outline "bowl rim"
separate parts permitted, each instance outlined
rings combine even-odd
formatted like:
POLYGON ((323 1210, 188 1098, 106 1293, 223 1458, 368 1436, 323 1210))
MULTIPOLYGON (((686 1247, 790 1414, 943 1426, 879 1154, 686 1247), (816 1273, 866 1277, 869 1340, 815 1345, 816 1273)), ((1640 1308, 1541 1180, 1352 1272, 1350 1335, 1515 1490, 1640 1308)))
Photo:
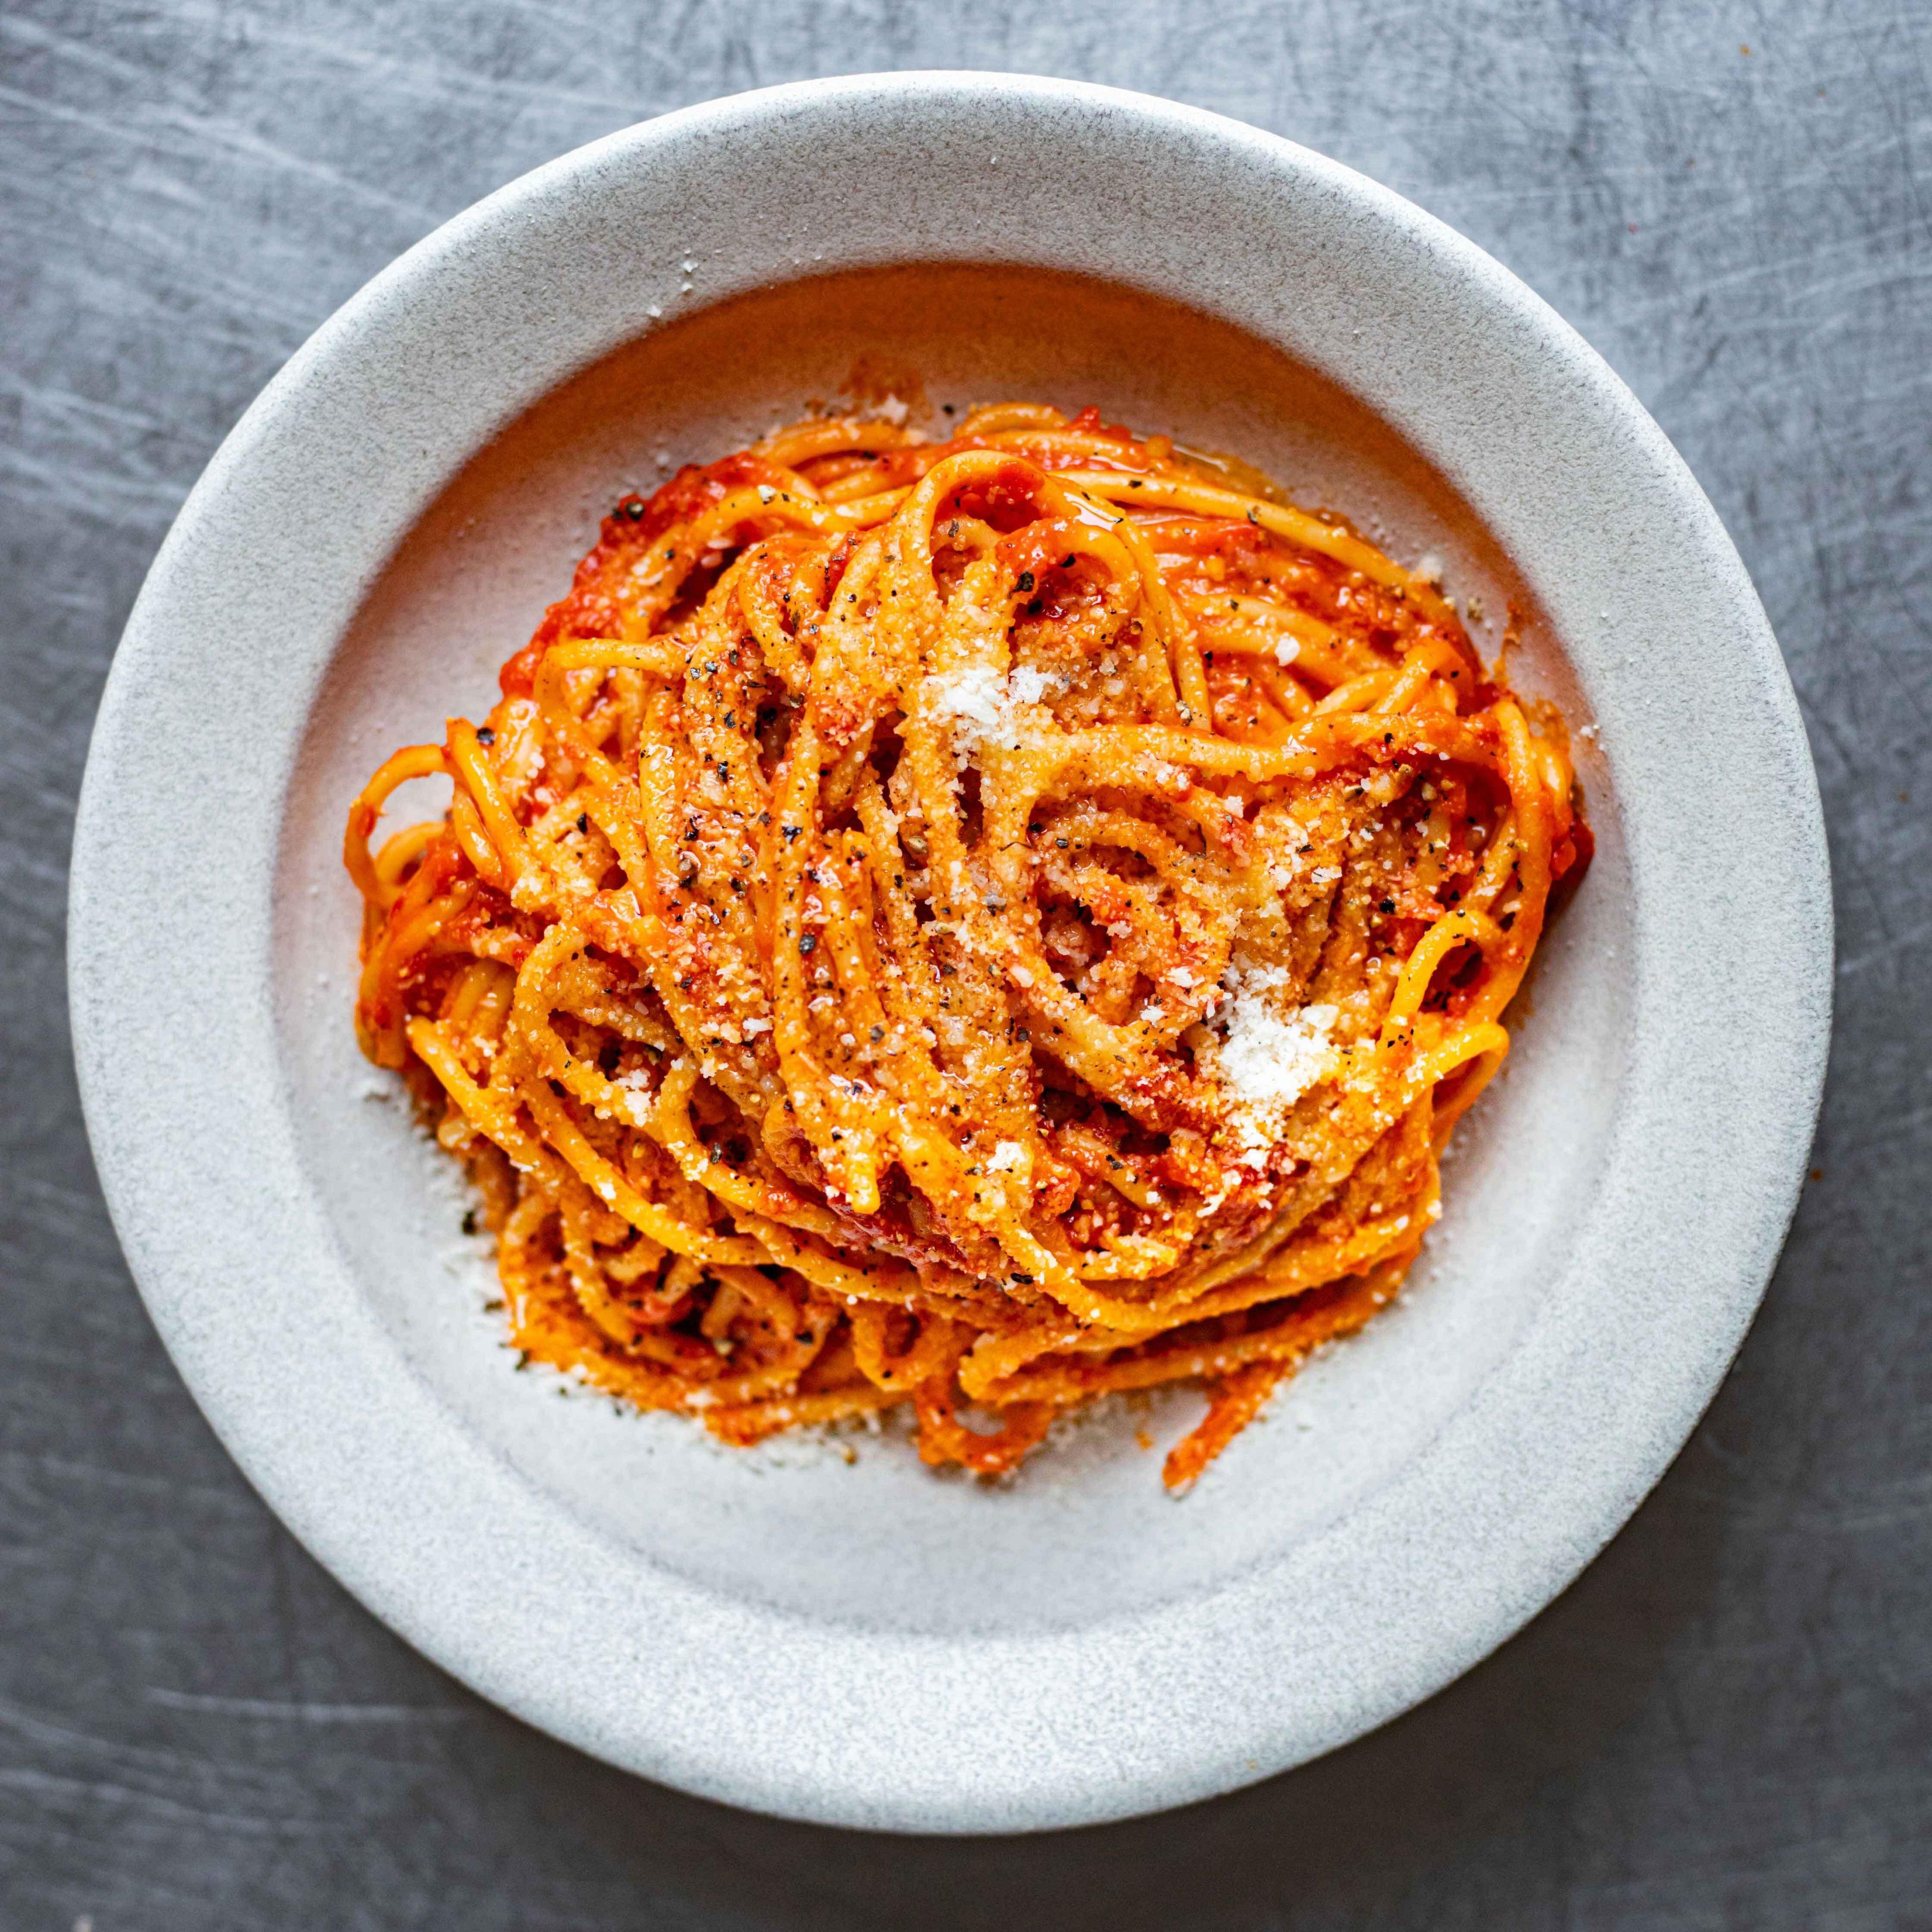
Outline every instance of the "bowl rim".
MULTIPOLYGON (((1661 1476, 1715 1392, 1755 1312, 1796 1204, 1822 1090, 1829 1036, 1832 934, 1828 867, 1816 781, 1787 674, 1743 565, 1690 472, 1636 400, 1574 331, 1477 245, 1390 191, 1310 149, 1203 110, 1091 84, 992 73, 902 72, 795 82, 706 102, 617 131, 518 178, 427 236, 344 304, 272 380, 218 451, 162 545, 124 632, 100 704, 76 821, 68 916, 70 1004, 83 1109, 111 1216, 152 1319, 205 1414, 272 1509, 337 1577, 392 1628, 487 1697, 602 1758, 682 1788, 755 1809, 845 1826, 956 1832, 1050 1828, 1130 1816, 1226 1791, 1346 1743, 1430 1695, 1486 1655, 1568 1586, 1661 1476), (216 905, 232 888, 197 868, 194 796, 142 738, 230 593, 220 580, 233 532, 292 486, 288 460, 317 407, 349 408, 406 312, 447 299, 490 250, 512 251, 607 182, 805 124, 853 127, 911 105, 956 132, 1076 128, 1268 183, 1426 268, 1514 355, 1538 358, 1550 410, 1601 425, 1624 466, 1610 478, 1675 519, 1667 540, 1694 563, 1710 676, 1750 700, 1760 892, 1723 908, 1781 974, 1756 986, 1755 1109, 1714 1090, 1680 1099, 1670 1148, 1694 1162, 1698 1130, 1724 1148, 1729 1172, 1696 1175, 1737 1236, 1731 1252, 1700 1259, 1667 1343, 1614 1402, 1559 1426, 1544 1411, 1580 1338, 1536 1326, 1400 1482, 1288 1559, 1195 1602, 1135 1616, 1084 1636, 938 1638, 825 1631, 638 1566, 626 1586, 648 1604, 659 1648, 573 1662, 564 1643, 532 1670, 516 1634, 534 1610, 587 1622, 607 1601, 608 1552, 467 1436, 353 1309, 328 1317, 334 1353, 310 1344, 311 1391, 278 1381, 272 1415, 232 1252, 200 1210, 237 1185, 230 1148, 192 1144, 223 1107, 248 1115, 247 1190, 278 1247, 306 1268, 338 1266, 324 1228, 305 1216, 299 1163, 274 1124, 284 1083, 264 1056, 184 1047, 200 1022, 154 999, 157 973, 185 988, 197 970, 248 1041, 271 1040, 266 932, 248 931, 212 965, 192 934, 130 908, 119 884, 163 833, 185 836, 184 894, 216 905), (1256 1634, 1318 1598, 1362 1607, 1394 1577, 1427 1604, 1402 1598, 1382 1640, 1339 1644, 1329 1683, 1257 1688, 1251 1713, 1204 1737, 1198 1657, 1264 1660, 1256 1634), (946 1710, 968 1710, 1001 1672, 1031 1706, 988 1720, 1016 1754, 988 1756, 985 1737, 938 1736, 926 1761, 869 1753, 824 1700, 862 1670, 946 1710), (753 1643, 774 1646, 779 1673, 733 1689, 710 1660, 753 1643), (400 1537, 402 1457, 434 1474, 415 1535, 400 1537), (346 1414, 373 1406, 395 1433, 353 1430, 346 1414), (614 1671, 636 1699, 612 1710, 614 1671)), ((1622 1122, 1618 1186, 1658 1178, 1622 1122)), ((1635 1241, 1647 1206, 1634 1194, 1605 1208, 1635 1241)), ((500 424, 555 382, 554 374, 495 404, 500 424)))

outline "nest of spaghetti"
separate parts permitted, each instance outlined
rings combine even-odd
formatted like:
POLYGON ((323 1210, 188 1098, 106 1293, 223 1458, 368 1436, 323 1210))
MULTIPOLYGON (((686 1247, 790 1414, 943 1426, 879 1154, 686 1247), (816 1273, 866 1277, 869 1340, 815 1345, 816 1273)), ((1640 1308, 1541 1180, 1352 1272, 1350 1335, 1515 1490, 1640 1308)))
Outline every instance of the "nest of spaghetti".
POLYGON ((1395 1294, 1438 1209, 1438 1161, 1449 1132, 1508 1050, 1501 1018, 1538 945, 1552 884, 1588 856, 1562 722, 1486 673, 1450 604, 1336 518, 1303 510, 1241 466, 1037 405, 976 410, 943 442, 884 422, 812 419, 616 506, 564 598, 505 668, 488 718, 391 757, 352 807, 345 852, 366 904, 357 1028, 370 1059, 403 1071, 482 1193, 516 1347, 643 1408, 688 1412, 730 1443, 910 1404, 923 1459, 992 1476, 1012 1468, 1065 1411, 1104 1393, 1185 1382, 1206 1390, 1207 1417, 1167 1458, 1168 1484, 1188 1484, 1312 1349, 1359 1328, 1395 1294), (446 816, 369 844, 390 793, 431 773, 454 782, 446 816))

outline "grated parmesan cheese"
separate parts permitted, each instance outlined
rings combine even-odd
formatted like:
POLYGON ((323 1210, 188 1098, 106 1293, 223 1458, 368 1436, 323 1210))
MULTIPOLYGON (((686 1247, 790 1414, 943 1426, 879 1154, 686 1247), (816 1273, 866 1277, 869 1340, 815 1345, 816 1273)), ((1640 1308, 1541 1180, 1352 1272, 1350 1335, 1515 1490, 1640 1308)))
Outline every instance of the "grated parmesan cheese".
POLYGON ((1007 681, 1011 701, 1016 704, 1037 704, 1043 700, 1050 682, 1047 674, 1034 667, 1016 667, 1007 681))
POLYGON ((1284 1016, 1266 997, 1287 984, 1290 976, 1286 968, 1236 965, 1222 982, 1232 996, 1214 1018, 1214 1035, 1204 1049, 1205 1070, 1219 1076, 1227 1106, 1221 1145, 1244 1167, 1261 1168, 1283 1136, 1288 1112, 1311 1088, 1334 1070, 1338 1050, 1330 1038, 1340 1010, 1332 1004, 1310 1005, 1284 1016))
POLYGON ((988 741, 1010 749, 1018 748, 1019 741, 1014 707, 1041 703, 1051 683, 1048 674, 1033 667, 1018 667, 1006 679, 991 664, 972 664, 949 674, 936 674, 925 679, 921 692, 926 705, 934 715, 952 720, 956 755, 962 769, 974 749, 988 741))
POLYGON ((1003 701, 1006 694, 1004 680, 990 664, 974 664, 948 674, 934 674, 926 679, 922 693, 928 706, 938 716, 953 718, 956 736, 964 724, 975 734, 990 734, 1000 729, 1003 701))
POLYGON ((1274 1012, 1256 988, 1239 993, 1225 1010, 1227 1030, 1220 1046, 1220 1071, 1233 1100, 1244 1108, 1283 1109, 1292 1105, 1328 1070, 1334 1052, 1328 1037, 1340 1013, 1333 1005, 1310 1006, 1286 1018, 1274 1012))

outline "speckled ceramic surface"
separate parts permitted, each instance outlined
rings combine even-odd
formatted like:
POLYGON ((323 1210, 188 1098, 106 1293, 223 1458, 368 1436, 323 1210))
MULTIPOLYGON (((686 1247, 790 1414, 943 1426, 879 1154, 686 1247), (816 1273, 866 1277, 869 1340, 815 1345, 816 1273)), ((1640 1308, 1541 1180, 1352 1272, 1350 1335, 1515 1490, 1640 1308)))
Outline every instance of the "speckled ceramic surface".
POLYGON ((1709 506, 1657 429, 1591 350, 1496 263, 1411 206, 1321 158, 1230 122, 1148 99, 1030 79, 897 75, 774 89, 667 117, 564 158, 449 224, 369 286, 297 356, 236 429, 182 514, 129 624, 100 715, 76 836, 70 936, 74 1028, 91 1134, 118 1228, 158 1328, 224 1442, 288 1524, 374 1610, 475 1688, 563 1738, 652 1777, 748 1806, 849 1824, 966 1832, 1066 1825, 1159 1808, 1224 1790, 1336 1746, 1441 1687, 1547 1603, 1620 1525, 1684 1440, 1748 1325, 1795 1200, 1826 1056, 1831 915, 1816 793, 1784 670, 1751 586, 1709 506), (1102 408, 1251 459, 1481 599, 1489 650, 1512 602, 1525 619, 1517 675, 1576 721, 1600 855, 1534 976, 1508 1071, 1466 1124, 1446 1176, 1446 1215, 1399 1306, 1304 1372, 1183 1503, 1167 1499, 1136 1425, 1171 1440, 1192 1397, 1078 1424, 1002 1488, 933 1477, 891 1433, 726 1453, 676 1418, 638 1418, 512 1368, 454 1180, 350 1034, 356 908, 337 856, 346 801, 383 752, 487 705, 495 664, 525 638, 616 494, 832 394, 862 353, 918 376, 934 405, 1022 394, 1102 408))

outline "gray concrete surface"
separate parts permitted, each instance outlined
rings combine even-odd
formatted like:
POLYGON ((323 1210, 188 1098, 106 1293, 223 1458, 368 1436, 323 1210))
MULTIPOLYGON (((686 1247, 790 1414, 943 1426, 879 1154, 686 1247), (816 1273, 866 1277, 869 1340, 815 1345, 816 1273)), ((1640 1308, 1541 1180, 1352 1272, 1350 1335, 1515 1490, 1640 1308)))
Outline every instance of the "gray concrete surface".
MULTIPOLYGON (((0 23, 0 976, 6 1034, 0 1140, 0 1928, 142 1932, 266 1928, 1872 1928, 1932 1926, 1932 1024, 1922 948, 1932 933, 1932 13, 1900 0, 1455 4, 1455 0, 708 0, 593 6, 579 0, 4 0, 0 23), (810 74, 916 64, 1018 68, 1116 82, 1213 107, 1307 141, 1418 200, 1508 262, 1595 342, 1659 418, 1715 500, 1762 588, 1803 704, 1830 819, 1840 927, 1838 1028, 1816 1169, 1762 1317, 1711 1414, 1652 1501, 1579 1585, 1493 1660, 1420 1711, 1328 1761, 1186 1814, 1048 1839, 954 1844, 872 1839, 741 1816, 611 1773, 482 1706, 376 1626, 270 1519, 200 1419, 148 1329, 99 1202, 75 1102, 64 1026, 61 923, 71 808, 100 680, 148 560, 205 460, 250 398, 316 323, 393 255, 466 203, 551 154, 643 116, 735 88, 810 74)), ((132 891, 169 890, 164 852, 132 891)))

